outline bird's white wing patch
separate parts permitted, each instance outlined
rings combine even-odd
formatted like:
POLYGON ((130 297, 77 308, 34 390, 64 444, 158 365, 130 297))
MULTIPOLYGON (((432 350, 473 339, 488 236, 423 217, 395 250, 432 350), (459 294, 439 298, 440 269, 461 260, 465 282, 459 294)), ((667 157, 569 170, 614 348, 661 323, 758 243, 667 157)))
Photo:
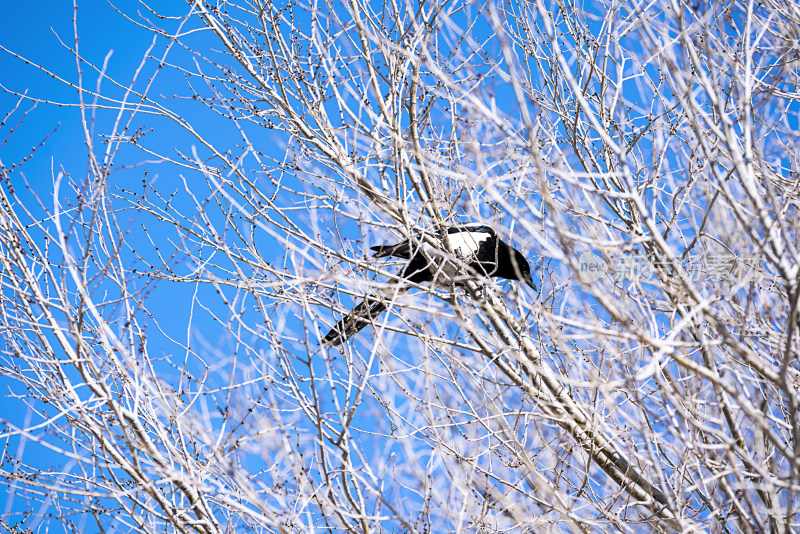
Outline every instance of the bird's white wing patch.
POLYGON ((467 258, 473 255, 478 251, 480 244, 490 238, 491 234, 484 232, 472 232, 467 231, 449 234, 449 242, 452 250, 455 256, 461 258, 467 258))

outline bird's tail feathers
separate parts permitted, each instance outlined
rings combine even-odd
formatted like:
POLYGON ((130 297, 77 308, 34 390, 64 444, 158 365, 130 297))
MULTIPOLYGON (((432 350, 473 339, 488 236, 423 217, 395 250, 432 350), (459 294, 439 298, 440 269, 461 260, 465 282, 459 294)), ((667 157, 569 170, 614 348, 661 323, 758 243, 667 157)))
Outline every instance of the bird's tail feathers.
POLYGON ((339 345, 371 323, 375 318, 387 308, 388 300, 379 294, 369 296, 349 313, 330 330, 322 340, 321 344, 335 346, 339 345))

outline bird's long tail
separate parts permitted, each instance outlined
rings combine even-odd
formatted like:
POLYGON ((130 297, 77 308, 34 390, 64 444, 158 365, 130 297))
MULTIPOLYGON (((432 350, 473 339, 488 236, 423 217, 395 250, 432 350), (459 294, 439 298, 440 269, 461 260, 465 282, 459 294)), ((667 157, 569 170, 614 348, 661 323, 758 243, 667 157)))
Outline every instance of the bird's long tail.
POLYGON ((335 346, 339 345, 371 323, 377 316, 385 310, 390 299, 386 298, 379 294, 369 296, 349 313, 330 330, 322 340, 320 344, 335 346))

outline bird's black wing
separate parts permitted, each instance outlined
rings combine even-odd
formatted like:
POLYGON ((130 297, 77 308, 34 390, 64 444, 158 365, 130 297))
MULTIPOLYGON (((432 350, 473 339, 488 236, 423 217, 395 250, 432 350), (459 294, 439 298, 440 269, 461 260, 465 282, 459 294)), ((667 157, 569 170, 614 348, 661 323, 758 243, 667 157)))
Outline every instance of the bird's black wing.
POLYGON ((502 241, 493 235, 481 243, 474 256, 474 261, 469 265, 474 269, 482 276, 494 276, 504 255, 507 256, 506 250, 508 246, 502 241))
POLYGON ((371 250, 376 253, 372 256, 379 258, 386 257, 396 257, 404 259, 411 259, 411 243, 408 241, 393 245, 380 245, 371 247, 371 250))

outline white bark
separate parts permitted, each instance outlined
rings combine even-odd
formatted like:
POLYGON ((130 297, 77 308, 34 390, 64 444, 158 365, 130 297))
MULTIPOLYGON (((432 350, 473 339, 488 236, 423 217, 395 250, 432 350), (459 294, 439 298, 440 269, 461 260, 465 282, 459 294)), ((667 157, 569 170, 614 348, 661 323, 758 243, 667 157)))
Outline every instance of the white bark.
MULTIPOLYGON (((20 103, 0 126, 5 139, 32 104, 78 109, 88 160, 84 170, 54 167, 51 188, 26 189, 26 164, 2 155, 0 238, 4 402, 2 480, 9 496, 1 517, 4 526, 176 532, 265 532, 638 531, 790 532, 797 530, 800 284, 798 146, 800 10, 782 2, 728 2, 709 5, 606 3, 586 11, 561 3, 431 4, 208 2, 194 0, 178 19, 124 12, 156 37, 130 81, 112 79, 102 59, 81 56, 79 8, 74 43, 76 74, 56 77, 76 95, 64 103, 4 82, 20 103), (481 282, 466 289, 398 291, 386 314, 337 350, 317 344, 329 327, 363 297, 396 280, 398 265, 369 258, 369 247, 471 219, 491 225, 532 260, 540 295, 511 283, 481 282)), ((48 78, 55 71, 34 61, 32 69, 48 78)))

